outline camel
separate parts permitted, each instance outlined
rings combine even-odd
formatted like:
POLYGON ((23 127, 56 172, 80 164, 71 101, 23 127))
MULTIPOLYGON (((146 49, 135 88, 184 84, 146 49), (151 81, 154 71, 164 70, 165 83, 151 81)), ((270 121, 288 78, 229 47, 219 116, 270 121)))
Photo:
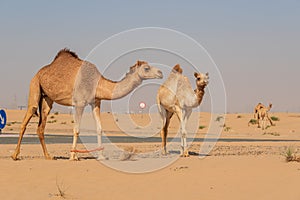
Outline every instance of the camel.
MULTIPOLYGON (((258 125, 258 129, 259 128, 265 129, 266 120, 268 120, 273 127, 274 125, 274 124, 270 118, 269 119, 268 113, 272 107, 272 105, 270 102, 268 107, 264 106, 262 103, 258 103, 255 107, 254 112, 254 118, 256 121, 258 125), (262 122, 262 127, 261 127, 260 122, 261 120, 262 122)), ((248 124, 249 126, 249 123, 248 124)))
MULTIPOLYGON (((68 49, 61 49, 50 65, 45 66, 38 71, 31 81, 29 94, 27 111, 22 123, 17 146, 13 155, 11 156, 13 160, 17 160, 19 155, 21 142, 28 123, 39 108, 39 121, 37 131, 44 155, 46 159, 52 159, 47 150, 44 139, 44 133, 47 117, 51 109, 54 102, 66 106, 74 106, 75 110, 74 117, 73 142, 69 160, 78 160, 76 147, 81 119, 85 106, 89 104, 91 106, 97 129, 97 136, 99 148, 102 146, 102 131, 100 119, 100 106, 101 100, 112 100, 122 98, 128 94, 141 84, 143 80, 150 79, 161 79, 163 76, 160 70, 151 66, 146 61, 137 61, 130 69, 123 79, 117 82, 112 81, 102 76, 94 64, 80 59, 76 54, 68 49)), ((99 153, 99 158, 103 157, 102 153, 99 153)))
POLYGON ((205 92, 204 90, 208 83, 208 73, 204 74, 195 72, 194 75, 196 79, 196 88, 194 91, 187 77, 183 76, 182 71, 183 71, 179 64, 176 64, 173 68, 168 78, 160 87, 157 94, 157 101, 158 109, 162 119, 163 124, 161 132, 162 144, 162 154, 165 155, 167 154, 166 147, 166 142, 170 120, 175 112, 180 122, 181 146, 182 150, 180 155, 184 157, 190 156, 187 149, 187 145, 186 136, 187 138, 186 124, 192 112, 192 108, 194 108, 200 105, 203 98, 205 92))

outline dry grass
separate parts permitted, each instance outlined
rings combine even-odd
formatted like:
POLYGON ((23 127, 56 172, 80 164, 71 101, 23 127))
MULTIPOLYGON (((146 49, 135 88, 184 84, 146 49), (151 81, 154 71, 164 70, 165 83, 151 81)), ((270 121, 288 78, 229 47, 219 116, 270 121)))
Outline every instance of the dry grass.
POLYGON ((294 151, 290 146, 288 149, 287 147, 287 149, 284 155, 285 155, 286 161, 287 162, 292 162, 292 161, 296 162, 300 162, 300 157, 297 156, 294 151))
POLYGON ((276 132, 264 132, 263 135, 269 135, 276 136, 280 136, 280 134, 276 132))
POLYGON ((65 188, 62 180, 59 184, 57 176, 56 178, 56 185, 58 192, 59 193, 51 194, 50 192, 49 196, 52 197, 50 196, 55 196, 63 199, 67 199, 67 195, 66 192, 68 188, 65 188))

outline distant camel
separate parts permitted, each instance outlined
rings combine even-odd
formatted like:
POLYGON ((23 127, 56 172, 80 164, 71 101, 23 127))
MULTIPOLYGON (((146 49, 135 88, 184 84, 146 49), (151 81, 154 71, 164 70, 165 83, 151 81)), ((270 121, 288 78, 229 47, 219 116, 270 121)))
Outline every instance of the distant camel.
POLYGON ((182 75, 182 70, 178 64, 174 66, 167 80, 160 87, 158 91, 157 98, 157 103, 159 111, 163 121, 163 127, 161 131, 162 145, 162 153, 163 155, 167 154, 166 147, 166 141, 170 120, 175 112, 180 122, 181 144, 182 149, 181 156, 189 156, 186 139, 187 135, 186 126, 187 121, 190 116, 192 112, 192 108, 199 106, 202 100, 204 94, 204 90, 208 83, 208 73, 204 74, 195 72, 194 75, 196 79, 196 83, 197 89, 193 90, 189 81, 186 77, 182 75))
MULTIPOLYGON (((260 121, 262 122, 262 129, 264 130, 266 126, 265 127, 266 123, 266 120, 268 120, 272 126, 274 125, 271 119, 269 118, 268 113, 272 107, 272 106, 271 102, 268 107, 264 106, 262 103, 258 103, 255 108, 254 111, 254 120, 255 118, 257 125, 258 123, 258 128, 261 128, 260 121)), ((248 124, 249 126, 249 123, 248 124)))
MULTIPOLYGON (((37 113, 39 107, 39 121, 37 131, 43 150, 46 159, 52 159, 47 150, 44 140, 44 133, 47 117, 51 109, 54 102, 66 106, 75 106, 74 123, 74 134, 70 160, 77 160, 76 150, 76 146, 79 133, 79 128, 84 108, 88 103, 92 108, 94 117, 96 122, 98 138, 98 144, 100 148, 102 144, 101 138, 102 130, 100 120, 100 104, 101 100, 110 100, 122 98, 128 94, 141 84, 143 80, 157 78, 161 79, 163 76, 161 71, 156 68, 149 66, 147 62, 141 61, 137 61, 134 66, 130 67, 130 70, 122 80, 118 82, 114 82, 105 78, 100 74, 95 65, 87 61, 82 60, 73 52, 67 49, 59 51, 52 63, 40 69, 31 81, 28 102, 28 108, 22 123, 20 131, 18 143, 12 158, 16 161, 20 151, 20 146, 27 125, 32 116, 37 113)), ((101 159, 102 154, 98 155, 101 159)))

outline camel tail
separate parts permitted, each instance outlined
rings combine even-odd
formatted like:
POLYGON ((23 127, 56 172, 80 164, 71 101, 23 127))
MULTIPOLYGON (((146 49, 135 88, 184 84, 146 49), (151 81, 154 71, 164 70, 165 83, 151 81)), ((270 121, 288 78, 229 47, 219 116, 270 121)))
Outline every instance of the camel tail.
POLYGON ((38 116, 38 112, 39 104, 41 97, 41 88, 37 74, 32 78, 32 79, 30 83, 30 87, 28 99, 28 109, 31 109, 31 113, 34 115, 38 116))

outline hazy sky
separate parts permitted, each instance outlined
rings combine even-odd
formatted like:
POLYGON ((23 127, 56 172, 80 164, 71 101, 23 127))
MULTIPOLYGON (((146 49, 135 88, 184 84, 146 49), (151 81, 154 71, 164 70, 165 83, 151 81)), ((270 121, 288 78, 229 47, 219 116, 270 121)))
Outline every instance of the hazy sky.
MULTIPOLYGON (((299 90, 300 60, 300 1, 278 1, 272 0, 266 1, 154 1, 55 1, 0 1, 0 64, 1 68, 0 89, 0 107, 7 108, 17 105, 26 105, 30 80, 39 69, 52 61, 58 50, 67 47, 76 52, 81 58, 85 58, 94 47, 104 40, 112 35, 129 29, 141 27, 161 27, 173 29, 187 34, 201 44, 209 53, 220 70, 225 85, 227 97, 227 111, 232 112, 252 112, 254 105, 259 102, 266 104, 271 101, 274 106, 273 111, 279 111, 300 112, 300 94, 299 90)), ((214 87, 211 81, 209 87, 214 87)), ((166 78, 169 74, 164 74, 166 78)))

